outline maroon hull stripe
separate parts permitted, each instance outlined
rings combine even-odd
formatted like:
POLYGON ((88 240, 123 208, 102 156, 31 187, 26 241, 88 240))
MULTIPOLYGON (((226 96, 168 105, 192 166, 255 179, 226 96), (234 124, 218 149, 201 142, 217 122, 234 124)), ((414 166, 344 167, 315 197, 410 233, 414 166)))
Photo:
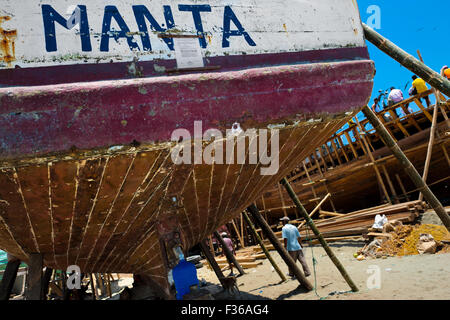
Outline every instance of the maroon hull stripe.
MULTIPOLYGON (((135 78, 129 72, 130 61, 123 63, 110 63, 65 65, 45 67, 5 69, 0 71, 0 87, 46 85, 66 83, 135 78)), ((247 55, 213 57, 205 59, 205 65, 213 69, 207 72, 220 72, 237 70, 247 68, 257 68, 280 65, 339 61, 362 60, 366 60, 370 58, 366 47, 357 47, 355 48, 343 48, 287 53, 247 55)), ((176 60, 155 60, 146 62, 137 62, 136 67, 142 77, 166 76, 168 72, 155 72, 155 65, 165 68, 167 70, 174 70, 176 67, 176 60)))
POLYGON ((366 104, 371 92, 374 66, 372 60, 294 65, 218 73, 209 73, 127 80, 26 87, 13 87, 0 89, 0 158, 13 158, 67 150, 74 146, 80 149, 90 149, 130 143, 134 140, 144 143, 169 140, 174 129, 184 128, 193 134, 194 121, 202 120, 203 130, 211 128, 223 129, 230 128, 234 122, 240 122, 244 129, 296 118, 298 114, 305 116, 305 121, 319 113, 334 114, 353 110, 366 104))

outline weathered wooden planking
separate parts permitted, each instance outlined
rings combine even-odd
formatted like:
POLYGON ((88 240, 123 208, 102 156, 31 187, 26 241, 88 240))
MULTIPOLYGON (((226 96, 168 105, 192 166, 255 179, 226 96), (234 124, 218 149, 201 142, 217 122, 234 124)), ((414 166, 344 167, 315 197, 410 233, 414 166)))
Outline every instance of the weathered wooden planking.
POLYGON ((84 234, 80 244, 80 249, 76 260, 76 264, 83 267, 96 240, 96 236, 99 232, 105 220, 116 195, 120 189, 123 181, 133 160, 134 156, 129 155, 123 156, 115 156, 108 159, 108 162, 103 175, 102 183, 99 189, 96 201, 91 211, 87 225, 84 230, 84 234))

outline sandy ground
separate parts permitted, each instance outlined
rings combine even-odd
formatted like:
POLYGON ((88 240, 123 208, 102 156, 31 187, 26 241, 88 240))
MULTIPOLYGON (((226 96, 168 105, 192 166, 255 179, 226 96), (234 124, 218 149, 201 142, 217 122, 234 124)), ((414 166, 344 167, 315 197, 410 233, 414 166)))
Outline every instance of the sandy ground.
MULTIPOLYGON (((309 267, 313 270, 312 257, 313 253, 317 262, 316 267, 317 295, 315 291, 307 292, 300 286, 297 280, 289 280, 284 283, 280 283, 281 279, 273 269, 269 261, 265 259, 262 265, 255 268, 244 270, 248 273, 237 278, 238 286, 241 293, 236 299, 309 300, 326 299, 347 299, 351 300, 382 299, 387 300, 408 299, 450 299, 450 254, 419 255, 415 256, 395 257, 384 259, 369 259, 362 261, 358 261, 352 256, 356 251, 364 246, 364 241, 347 241, 343 242, 330 244, 334 252, 360 290, 358 293, 347 292, 351 290, 337 269, 320 246, 306 246, 304 250, 309 267)), ((204 267, 198 270, 198 278, 216 287, 219 283, 213 271, 204 267)), ((272 256, 285 274, 289 271, 277 251, 271 251, 272 256)), ((314 272, 308 279, 314 286, 314 272)), ((229 271, 223 272, 226 276, 229 271)))

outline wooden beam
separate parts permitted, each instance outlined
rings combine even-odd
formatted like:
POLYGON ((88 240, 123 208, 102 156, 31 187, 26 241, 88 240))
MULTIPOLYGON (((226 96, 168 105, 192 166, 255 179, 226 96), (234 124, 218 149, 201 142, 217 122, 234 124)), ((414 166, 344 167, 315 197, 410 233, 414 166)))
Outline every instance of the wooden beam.
POLYGON ((53 269, 48 267, 46 267, 45 270, 42 280, 42 300, 47 300, 47 297, 49 289, 49 284, 53 273, 53 269))
POLYGON ((92 273, 90 273, 89 276, 91 288, 92 294, 92 298, 93 300, 97 300, 97 296, 96 287, 94 282, 94 278, 92 273))
POLYGON ((312 284, 308 281, 292 258, 284 247, 280 242, 270 227, 260 214, 257 207, 253 204, 247 208, 247 209, 254 219, 254 220, 263 231, 271 243, 278 252, 282 258, 288 266, 293 272, 300 284, 304 287, 310 292, 313 288, 312 284))
POLYGON ((350 136, 348 132, 346 130, 344 133, 350 147, 353 153, 355 160, 358 159, 358 155, 354 147, 350 136))
POLYGON ((325 143, 325 148, 326 146, 328 156, 331 162, 333 167, 337 166, 336 165, 336 164, 333 157, 329 147, 328 142, 325 143))
POLYGON ((211 234, 208 238, 209 240, 209 246, 212 254, 215 255, 215 251, 212 239, 212 238, 211 234))
POLYGON ((25 300, 41 300, 42 288, 42 278, 43 262, 43 258, 42 254, 38 253, 31 253, 29 259, 27 281, 27 286, 25 294, 25 300))
POLYGON ((279 194, 282 204, 282 205, 284 216, 287 216, 287 211, 286 213, 284 198, 282 192, 281 187, 279 184, 277 185, 279 194))
MULTIPOLYGON (((391 204, 390 198, 385 185, 382 178, 371 151, 366 139, 365 135, 361 133, 362 131, 363 133, 363 129, 361 125, 358 120, 357 118, 356 120, 360 131, 361 140, 362 139, 367 150, 367 155, 368 155, 371 162, 375 164, 373 167, 374 167, 375 172, 377 180, 385 196, 387 201, 391 204)), ((378 121, 380 120, 377 117, 378 121)))
POLYGON ((446 149, 445 143, 444 145, 443 143, 441 146, 445 157, 450 168, 450 158, 446 149))
MULTIPOLYGON (((328 193, 313 210, 309 215, 310 218, 318 211, 323 204, 331 195, 332 194, 328 193)), ((298 230, 299 229, 304 226, 307 222, 307 219, 298 226, 298 230)), ((299 210, 298 206, 297 209, 298 210, 299 210)))
POLYGON ((402 182, 399 175, 397 174, 395 174, 397 181, 403 193, 403 196, 407 199, 405 200, 410 201, 410 199, 402 182))
POLYGON ((384 164, 381 165, 384 174, 385 176, 392 194, 393 194, 394 198, 394 202, 396 203, 400 203, 396 192, 392 182, 386 168, 384 164))
MULTIPOLYGON (((438 100, 434 108, 432 123, 430 130, 430 135, 429 142, 427 150, 426 158, 422 178, 425 183, 426 183, 428 177, 429 167, 431 160, 432 152, 435 139, 436 128, 438 112, 439 100, 438 100)), ((423 200, 423 195, 421 192, 419 195, 419 200, 423 200)))
POLYGON ((5 269, 2 280, 0 284, 0 301, 2 301, 9 300, 14 283, 16 279, 17 274, 21 261, 17 259, 12 259, 8 261, 8 262, 5 269))
POLYGON ((246 213, 247 212, 243 212, 243 216, 247 223, 247 224, 264 253, 267 258, 274 268, 280 277, 282 281, 286 281, 287 280, 285 276, 274 260, 265 246, 263 242, 256 231, 255 227, 246 213))
POLYGON ((322 150, 322 146, 321 145, 318 149, 319 151, 320 157, 323 163, 324 167, 324 172, 327 172, 328 170, 327 164, 322 150))
POLYGON ((232 263, 236 267, 240 274, 240 275, 244 275, 245 273, 243 269, 232 252, 230 250, 225 243, 221 235, 216 231, 215 230, 214 234, 216 238, 220 243, 222 247, 224 253, 228 260, 230 264, 232 263))
POLYGON ((224 286, 224 282, 223 282, 225 277, 223 273, 210 250, 207 245, 206 240, 201 242, 200 241, 200 246, 208 262, 215 273, 222 286, 224 286))
POLYGON ((338 149, 336 143, 335 144, 334 139, 332 139, 331 142, 332 146, 334 150, 335 155, 336 155, 339 165, 342 165, 342 161, 338 152, 338 149))
POLYGON ((349 162, 349 159, 346 153, 344 144, 339 134, 337 135, 336 136, 336 137, 338 140, 341 147, 342 148, 340 148, 347 162, 349 162))
POLYGON ((239 232, 239 231, 235 223, 234 218, 232 221, 232 224, 237 235, 240 243, 243 249, 244 247, 245 249, 245 246, 243 240, 240 235, 239 232))
POLYGON ((345 214, 333 212, 326 211, 320 210, 319 213, 321 215, 327 216, 331 216, 338 217, 345 216, 345 214))
POLYGON ((429 120, 430 122, 434 121, 432 120, 433 118, 423 105, 420 101, 420 100, 416 98, 415 100, 414 100, 416 104, 422 111, 429 120))

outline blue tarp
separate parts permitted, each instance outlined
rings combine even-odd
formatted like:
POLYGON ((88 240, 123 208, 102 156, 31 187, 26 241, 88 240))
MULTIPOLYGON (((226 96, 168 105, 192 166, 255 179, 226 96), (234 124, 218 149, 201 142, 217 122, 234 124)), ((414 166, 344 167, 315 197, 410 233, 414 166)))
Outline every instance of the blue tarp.
POLYGON ((7 253, 3 251, 0 250, 0 265, 8 264, 7 263, 7 253))

